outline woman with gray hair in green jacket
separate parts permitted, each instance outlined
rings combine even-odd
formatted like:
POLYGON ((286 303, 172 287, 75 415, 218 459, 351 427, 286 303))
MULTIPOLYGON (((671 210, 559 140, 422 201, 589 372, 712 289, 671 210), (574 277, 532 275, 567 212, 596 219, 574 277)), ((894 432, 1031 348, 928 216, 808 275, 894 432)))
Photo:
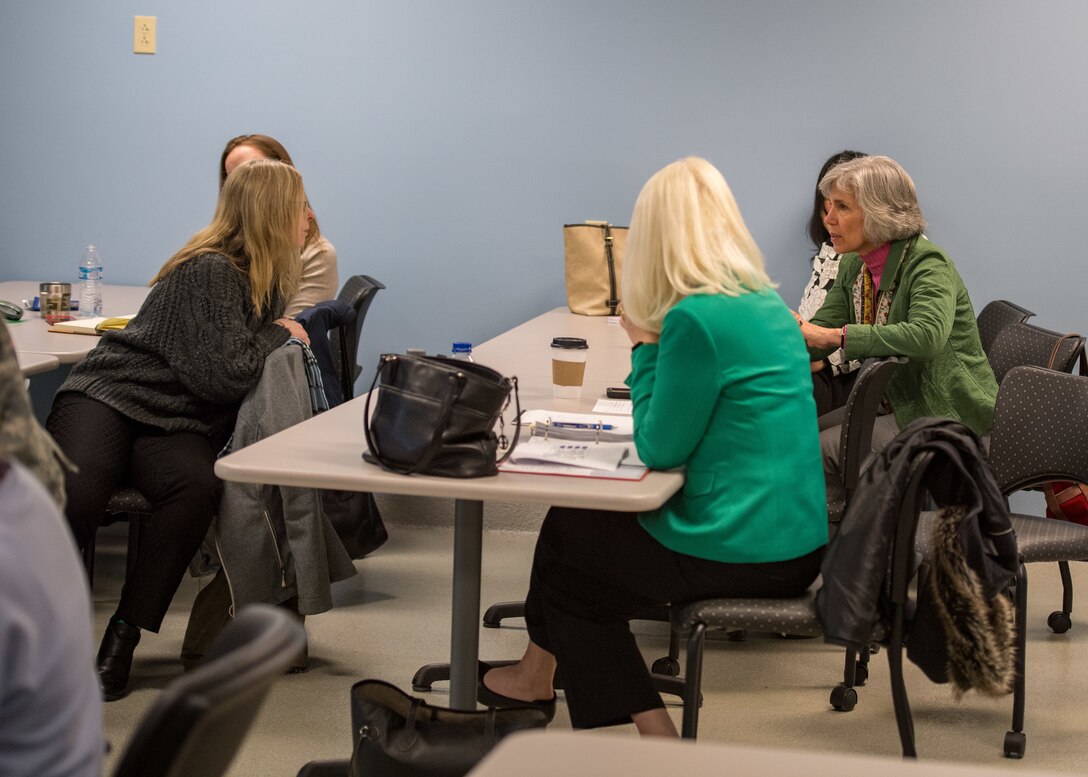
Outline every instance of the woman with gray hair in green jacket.
MULTIPOLYGON (((832 167, 818 185, 827 202, 824 221, 836 252, 843 254, 837 278, 823 305, 809 321, 798 320, 812 359, 820 359, 841 346, 848 360, 897 355, 910 359, 890 380, 885 395, 893 414, 879 417, 873 435, 874 446, 884 444, 917 417, 943 417, 960 421, 982 436, 990 430, 998 386, 980 341, 974 310, 962 279, 948 256, 922 234, 925 226, 912 179, 900 165, 884 155, 858 158, 832 167)), ((839 427, 833 427, 821 433, 830 514, 840 514, 843 500, 839 456, 839 427)))

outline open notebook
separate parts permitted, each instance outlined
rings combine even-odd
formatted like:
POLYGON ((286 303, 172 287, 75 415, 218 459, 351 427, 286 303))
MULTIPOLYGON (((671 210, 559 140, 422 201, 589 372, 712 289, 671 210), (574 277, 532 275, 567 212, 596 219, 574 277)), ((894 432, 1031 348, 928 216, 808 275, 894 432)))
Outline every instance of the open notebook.
POLYGON ((129 314, 124 316, 110 317, 101 317, 79 318, 66 321, 59 321, 51 325, 48 331, 57 332, 90 335, 100 335, 107 331, 124 329, 135 314, 129 314))

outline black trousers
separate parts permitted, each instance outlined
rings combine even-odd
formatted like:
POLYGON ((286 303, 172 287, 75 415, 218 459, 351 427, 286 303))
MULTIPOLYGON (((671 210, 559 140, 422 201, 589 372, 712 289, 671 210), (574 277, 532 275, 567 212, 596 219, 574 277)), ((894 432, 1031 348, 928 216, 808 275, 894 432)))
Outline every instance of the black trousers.
POLYGON ((77 393, 67 392, 57 396, 46 426, 68 458, 79 468, 79 473, 66 473, 67 506, 66 517, 80 549, 85 547, 102 521, 110 496, 124 483, 138 489, 154 505, 151 517, 141 529, 135 564, 126 577, 116 616, 140 628, 157 632, 172 599, 217 510, 221 484, 212 471, 216 455, 222 444, 204 435, 189 432, 171 433, 133 421, 106 405, 77 393))
POLYGON ((801 595, 818 575, 823 548, 794 560, 770 563, 732 564, 696 558, 669 550, 652 538, 639 524, 635 514, 553 507, 545 518, 536 547, 525 610, 530 640, 556 657, 573 727, 590 728, 631 722, 631 714, 665 706, 652 686, 648 670, 629 627, 629 620, 665 604, 721 597, 783 598, 801 595))
POLYGON ((858 370, 843 374, 834 375, 828 365, 821 370, 812 374, 813 388, 813 394, 817 409, 817 417, 844 406, 858 374, 858 370))

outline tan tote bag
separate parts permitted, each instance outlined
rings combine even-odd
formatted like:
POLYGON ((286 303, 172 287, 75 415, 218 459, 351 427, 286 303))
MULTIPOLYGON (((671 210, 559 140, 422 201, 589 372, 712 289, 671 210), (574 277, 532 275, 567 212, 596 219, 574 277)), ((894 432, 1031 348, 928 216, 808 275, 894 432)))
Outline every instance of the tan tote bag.
POLYGON ((619 314, 622 259, 628 231, 627 227, 615 226, 603 221, 587 221, 581 224, 568 224, 563 226, 566 270, 566 283, 568 307, 574 314, 601 316, 619 314))

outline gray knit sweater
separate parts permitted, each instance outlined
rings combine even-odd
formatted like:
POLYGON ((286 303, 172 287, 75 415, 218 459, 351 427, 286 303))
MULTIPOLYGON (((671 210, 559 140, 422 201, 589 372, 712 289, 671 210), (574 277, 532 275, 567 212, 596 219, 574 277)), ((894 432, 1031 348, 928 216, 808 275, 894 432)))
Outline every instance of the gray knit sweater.
POLYGON ((187 261, 153 287, 136 317, 123 330, 107 333, 85 359, 75 366, 58 392, 80 392, 111 407, 130 419, 172 432, 187 431, 218 436, 233 425, 240 401, 259 381, 267 354, 287 341, 290 332, 273 321, 283 313, 282 301, 257 318, 250 296, 248 279, 224 256, 209 253, 187 261))

